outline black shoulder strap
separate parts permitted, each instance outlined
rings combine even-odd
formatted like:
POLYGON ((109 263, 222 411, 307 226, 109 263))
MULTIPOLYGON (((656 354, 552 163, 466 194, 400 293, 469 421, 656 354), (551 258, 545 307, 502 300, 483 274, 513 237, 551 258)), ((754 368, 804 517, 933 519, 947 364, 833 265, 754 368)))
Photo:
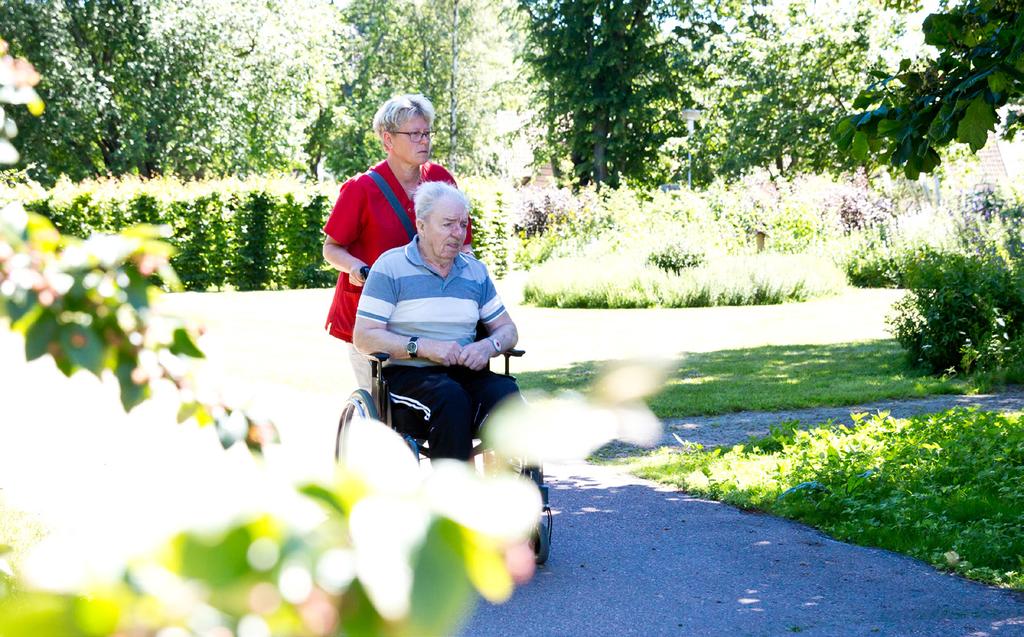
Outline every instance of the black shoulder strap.
POLYGON ((410 242, 416 236, 416 232, 405 211, 394 192, 383 176, 371 169, 367 172, 375 182, 390 204, 395 214, 408 234, 410 242))

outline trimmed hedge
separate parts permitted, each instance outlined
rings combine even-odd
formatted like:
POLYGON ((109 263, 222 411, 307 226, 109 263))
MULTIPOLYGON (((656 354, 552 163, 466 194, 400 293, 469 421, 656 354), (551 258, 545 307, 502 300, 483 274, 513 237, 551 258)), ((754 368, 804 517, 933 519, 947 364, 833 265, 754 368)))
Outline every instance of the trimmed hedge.
MULTIPOLYGON (((9 188, 9 194, 23 201, 26 208, 49 218, 63 234, 84 238, 96 232, 113 233, 135 224, 167 224, 172 230, 171 242, 177 250, 172 262, 186 290, 215 290, 229 288, 248 290, 327 287, 334 284, 338 273, 322 258, 323 228, 337 195, 338 185, 309 184, 288 178, 233 179, 189 182, 166 178, 145 181, 135 178, 88 181, 74 184, 63 180, 50 191, 25 187, 9 188)), ((505 210, 508 195, 488 180, 469 180, 465 187, 471 198, 475 254, 487 263, 496 278, 508 271, 510 227, 505 210)))
POLYGON ((288 179, 221 180, 185 183, 172 179, 143 180, 128 178, 121 180, 86 181, 75 185, 65 181, 25 204, 26 208, 50 218, 62 233, 83 238, 97 232, 116 232, 135 224, 167 224, 172 230, 171 242, 177 250, 172 262, 186 290, 211 290, 229 287, 241 290, 324 287, 332 285, 337 275, 322 257, 323 227, 337 187, 322 187, 288 179))

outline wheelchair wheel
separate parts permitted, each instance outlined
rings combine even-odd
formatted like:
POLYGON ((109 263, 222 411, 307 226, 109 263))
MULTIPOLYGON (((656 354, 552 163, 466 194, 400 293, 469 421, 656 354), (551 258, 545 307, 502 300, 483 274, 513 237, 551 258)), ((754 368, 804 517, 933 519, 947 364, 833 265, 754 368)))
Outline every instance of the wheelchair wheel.
POLYGON ((550 507, 545 506, 532 536, 530 543, 535 555, 535 564, 540 565, 545 564, 549 556, 551 543, 552 527, 553 516, 550 507))
POLYGON ((542 566, 549 557, 551 542, 553 516, 549 505, 548 494, 548 487, 544 483, 543 469, 539 467, 525 467, 521 467, 521 473, 535 483, 541 494, 543 507, 540 518, 531 538, 530 543, 535 555, 535 563, 542 566))
POLYGON ((344 449, 344 441, 347 425, 355 418, 360 417, 375 420, 379 420, 378 410, 370 393, 362 389, 358 389, 347 400, 343 408, 339 421, 336 435, 335 460, 341 460, 344 449))

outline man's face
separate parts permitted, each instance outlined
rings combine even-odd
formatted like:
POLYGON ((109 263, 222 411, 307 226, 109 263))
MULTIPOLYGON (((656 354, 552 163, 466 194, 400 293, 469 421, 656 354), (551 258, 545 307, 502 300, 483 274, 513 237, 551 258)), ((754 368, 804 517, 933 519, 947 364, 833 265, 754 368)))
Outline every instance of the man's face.
POLYGON ((433 210, 425 220, 417 219, 417 228, 419 233, 421 246, 428 257, 434 260, 444 263, 453 261, 460 251, 465 241, 468 225, 468 213, 460 202, 443 198, 436 202, 433 210))

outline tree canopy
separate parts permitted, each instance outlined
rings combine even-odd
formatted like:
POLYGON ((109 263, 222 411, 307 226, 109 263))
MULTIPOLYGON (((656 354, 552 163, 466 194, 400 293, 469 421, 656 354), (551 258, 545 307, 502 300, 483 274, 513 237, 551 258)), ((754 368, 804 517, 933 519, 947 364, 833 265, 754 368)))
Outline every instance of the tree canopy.
POLYGON ((616 186, 622 177, 648 181, 660 148, 672 137, 683 134, 686 125, 676 112, 689 102, 687 83, 681 76, 683 59, 662 27, 673 14, 669 3, 658 0, 520 0, 519 5, 528 16, 525 58, 533 72, 541 101, 539 119, 545 131, 549 157, 556 166, 561 153, 569 155, 575 176, 581 184, 596 182, 616 186))
POLYGON ((697 64, 704 71, 697 76, 700 100, 705 109, 698 135, 689 146, 700 153, 698 180, 707 181, 720 174, 732 178, 757 167, 778 176, 796 172, 835 172, 853 169, 859 162, 830 144, 829 133, 834 123, 850 109, 865 69, 881 69, 881 52, 894 46, 901 22, 894 14, 871 4, 824 1, 795 0, 785 5, 751 5, 742 9, 734 20, 721 20, 729 26, 700 43, 697 64))
POLYGON ((982 148, 1000 123, 1005 123, 1004 132, 1011 137, 1020 126, 1020 105, 1024 96, 1024 22, 1021 4, 1015 0, 969 0, 944 12, 930 14, 923 22, 925 42, 937 49, 937 57, 919 60, 903 59, 895 73, 874 73, 875 81, 860 93, 853 106, 858 111, 842 119, 833 131, 837 145, 859 160, 868 160, 901 168, 906 176, 912 179, 934 170, 941 162, 939 150, 955 142, 967 144, 974 153, 982 148))

